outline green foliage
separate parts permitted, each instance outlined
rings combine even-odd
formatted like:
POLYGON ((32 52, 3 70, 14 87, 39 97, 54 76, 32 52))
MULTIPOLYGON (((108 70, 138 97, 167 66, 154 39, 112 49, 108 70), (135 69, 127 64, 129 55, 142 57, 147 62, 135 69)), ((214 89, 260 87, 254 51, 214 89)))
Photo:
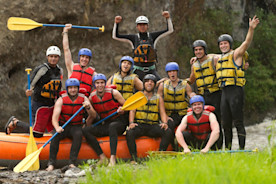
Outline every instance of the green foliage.
POLYGON ((143 163, 143 165, 132 165, 128 163, 120 163, 113 167, 102 167, 95 170, 92 179, 83 181, 87 183, 99 183, 103 184, 105 183, 136 184, 153 183, 151 184, 159 183, 199 183, 204 184, 215 183, 226 183, 230 184, 239 183, 241 184, 246 183, 273 183, 276 179, 276 165, 271 166, 267 159, 269 155, 267 151, 263 152, 255 153, 235 153, 231 154, 227 153, 219 153, 203 155, 202 154, 186 155, 180 155, 176 157, 171 156, 165 157, 151 157, 148 161, 143 163))

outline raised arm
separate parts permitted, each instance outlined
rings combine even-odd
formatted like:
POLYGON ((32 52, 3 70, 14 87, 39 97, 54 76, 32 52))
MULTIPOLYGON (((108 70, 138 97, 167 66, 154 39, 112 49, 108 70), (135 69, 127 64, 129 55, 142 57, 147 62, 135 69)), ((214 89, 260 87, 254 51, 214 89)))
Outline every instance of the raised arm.
POLYGON ((71 75, 73 70, 74 61, 73 63, 71 52, 69 47, 69 43, 68 32, 72 27, 72 24, 66 24, 64 28, 62 33, 63 37, 63 46, 64 54, 65 64, 67 69, 68 75, 68 79, 71 75))
POLYGON ((236 50, 235 48, 234 55, 234 60, 237 65, 240 66, 242 65, 242 58, 245 53, 245 52, 249 47, 253 39, 253 37, 254 31, 258 24, 259 24, 259 20, 256 16, 256 15, 252 18, 253 19, 249 18, 249 27, 247 35, 245 40, 236 50))

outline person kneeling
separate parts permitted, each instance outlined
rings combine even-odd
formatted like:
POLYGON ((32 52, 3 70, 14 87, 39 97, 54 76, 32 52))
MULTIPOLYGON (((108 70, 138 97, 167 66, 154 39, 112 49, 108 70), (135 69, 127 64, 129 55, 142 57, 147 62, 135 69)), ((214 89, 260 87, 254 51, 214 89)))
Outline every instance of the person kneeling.
POLYGON ((188 153, 191 152, 188 145, 196 149, 201 149, 200 153, 207 153, 211 149, 216 149, 216 144, 215 144, 219 137, 220 131, 218 122, 214 113, 204 109, 205 102, 203 97, 199 95, 195 95, 190 99, 190 103, 192 107, 192 111, 190 112, 183 118, 181 123, 177 129, 176 134, 175 134, 178 142, 183 148, 184 153, 188 153), (187 127, 189 131, 185 131, 187 127))
POLYGON ((47 171, 52 171, 54 168, 59 147, 59 141, 67 137, 73 139, 70 154, 69 167, 75 167, 75 166, 82 141, 82 120, 84 116, 84 110, 80 111, 63 130, 61 126, 67 122, 71 117, 75 113, 84 105, 86 110, 88 113, 87 121, 92 121, 96 117, 96 113, 89 101, 87 97, 83 94, 79 94, 79 88, 80 84, 78 80, 74 78, 66 80, 66 89, 67 93, 63 94, 57 101, 55 104, 54 109, 52 120, 54 128, 59 134, 51 141, 50 148, 50 153, 47 171))

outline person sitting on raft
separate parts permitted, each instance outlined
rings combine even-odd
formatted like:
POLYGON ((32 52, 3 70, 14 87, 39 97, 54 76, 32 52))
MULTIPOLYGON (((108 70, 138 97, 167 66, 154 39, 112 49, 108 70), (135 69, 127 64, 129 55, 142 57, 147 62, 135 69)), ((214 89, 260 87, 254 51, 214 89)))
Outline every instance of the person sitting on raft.
MULTIPOLYGON (((31 75, 31 83, 30 85, 31 89, 26 90, 26 97, 32 96, 32 113, 33 135, 37 138, 42 137, 46 129, 50 132, 53 130, 52 121, 52 116, 55 100, 59 97, 59 93, 61 89, 61 82, 63 75, 63 70, 58 65, 59 60, 61 55, 60 49, 56 46, 51 46, 46 50, 47 64, 46 62, 40 65, 35 68, 31 75)), ((15 118, 15 116, 11 116, 8 121, 5 127, 5 131, 8 135, 17 127, 23 128, 23 132, 29 133, 30 128, 29 127, 30 125, 15 118)))
POLYGON ((84 110, 80 111, 70 122, 63 130, 62 125, 65 124, 84 104, 85 109, 88 114, 86 121, 91 122, 96 118, 96 113, 89 101, 87 97, 83 94, 79 93, 79 89, 80 83, 76 78, 70 78, 72 79, 67 79, 65 84, 67 92, 61 95, 55 104, 52 119, 53 125, 55 129, 59 134, 51 141, 50 148, 50 152, 48 166, 47 171, 51 171, 55 168, 57 154, 59 149, 59 144, 62 139, 68 138, 72 139, 72 144, 70 153, 69 166, 70 168, 75 167, 82 141, 82 122, 84 115, 84 110))
POLYGON ((188 112, 188 114, 183 118, 181 123, 178 127, 175 135, 179 144, 180 144, 183 149, 184 153, 192 152, 188 146, 188 145, 195 149, 201 149, 200 153, 207 153, 211 149, 216 149, 216 142, 219 138, 220 132, 219 124, 214 113, 210 112, 214 110, 214 106, 209 106, 204 109, 205 102, 203 97, 199 95, 194 95, 190 100, 190 104, 192 107, 192 111, 188 112))
POLYGON ((110 146, 111 154, 109 166, 114 166, 116 163, 116 156, 118 135, 122 135, 126 129, 128 123, 128 119, 124 117, 124 112, 120 107, 125 103, 125 99, 122 96, 118 90, 106 87, 106 82, 107 80, 104 74, 98 73, 93 78, 93 83, 96 90, 91 93, 89 99, 96 112, 97 112, 101 119, 103 119, 117 111, 120 116, 116 115, 108 119, 101 124, 94 126, 90 124, 87 124, 87 127, 83 128, 83 133, 88 143, 94 150, 100 158, 99 164, 103 163, 104 164, 108 161, 100 146, 98 141, 97 141, 96 137, 100 137, 109 136, 110 138, 110 146))

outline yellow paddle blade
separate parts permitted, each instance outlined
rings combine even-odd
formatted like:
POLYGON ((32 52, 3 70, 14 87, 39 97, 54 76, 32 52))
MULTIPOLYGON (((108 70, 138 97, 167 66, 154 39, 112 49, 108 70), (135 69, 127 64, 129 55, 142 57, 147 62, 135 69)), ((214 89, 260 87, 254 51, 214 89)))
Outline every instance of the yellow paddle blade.
POLYGON ((124 104, 122 108, 122 110, 133 110, 141 106, 146 104, 147 103, 147 99, 145 95, 140 91, 136 93, 127 99, 124 104))
POLYGON ((8 19, 7 26, 9 30, 11 30, 24 31, 33 29, 38 27, 42 27, 44 25, 40 23, 38 23, 30 19, 26 18, 15 17, 11 17, 8 19))
POLYGON ((32 153, 26 157, 14 167, 13 171, 17 173, 26 171, 35 163, 38 158, 39 160, 39 155, 43 148, 42 146, 40 149, 32 153))
MULTIPOLYGON (((27 156, 34 152, 38 150, 37 145, 33 136, 33 131, 31 126, 30 128, 30 134, 28 142, 26 149, 26 156, 27 156)), ((37 160, 35 162, 28 170, 29 171, 39 170, 40 166, 38 157, 37 160)))

